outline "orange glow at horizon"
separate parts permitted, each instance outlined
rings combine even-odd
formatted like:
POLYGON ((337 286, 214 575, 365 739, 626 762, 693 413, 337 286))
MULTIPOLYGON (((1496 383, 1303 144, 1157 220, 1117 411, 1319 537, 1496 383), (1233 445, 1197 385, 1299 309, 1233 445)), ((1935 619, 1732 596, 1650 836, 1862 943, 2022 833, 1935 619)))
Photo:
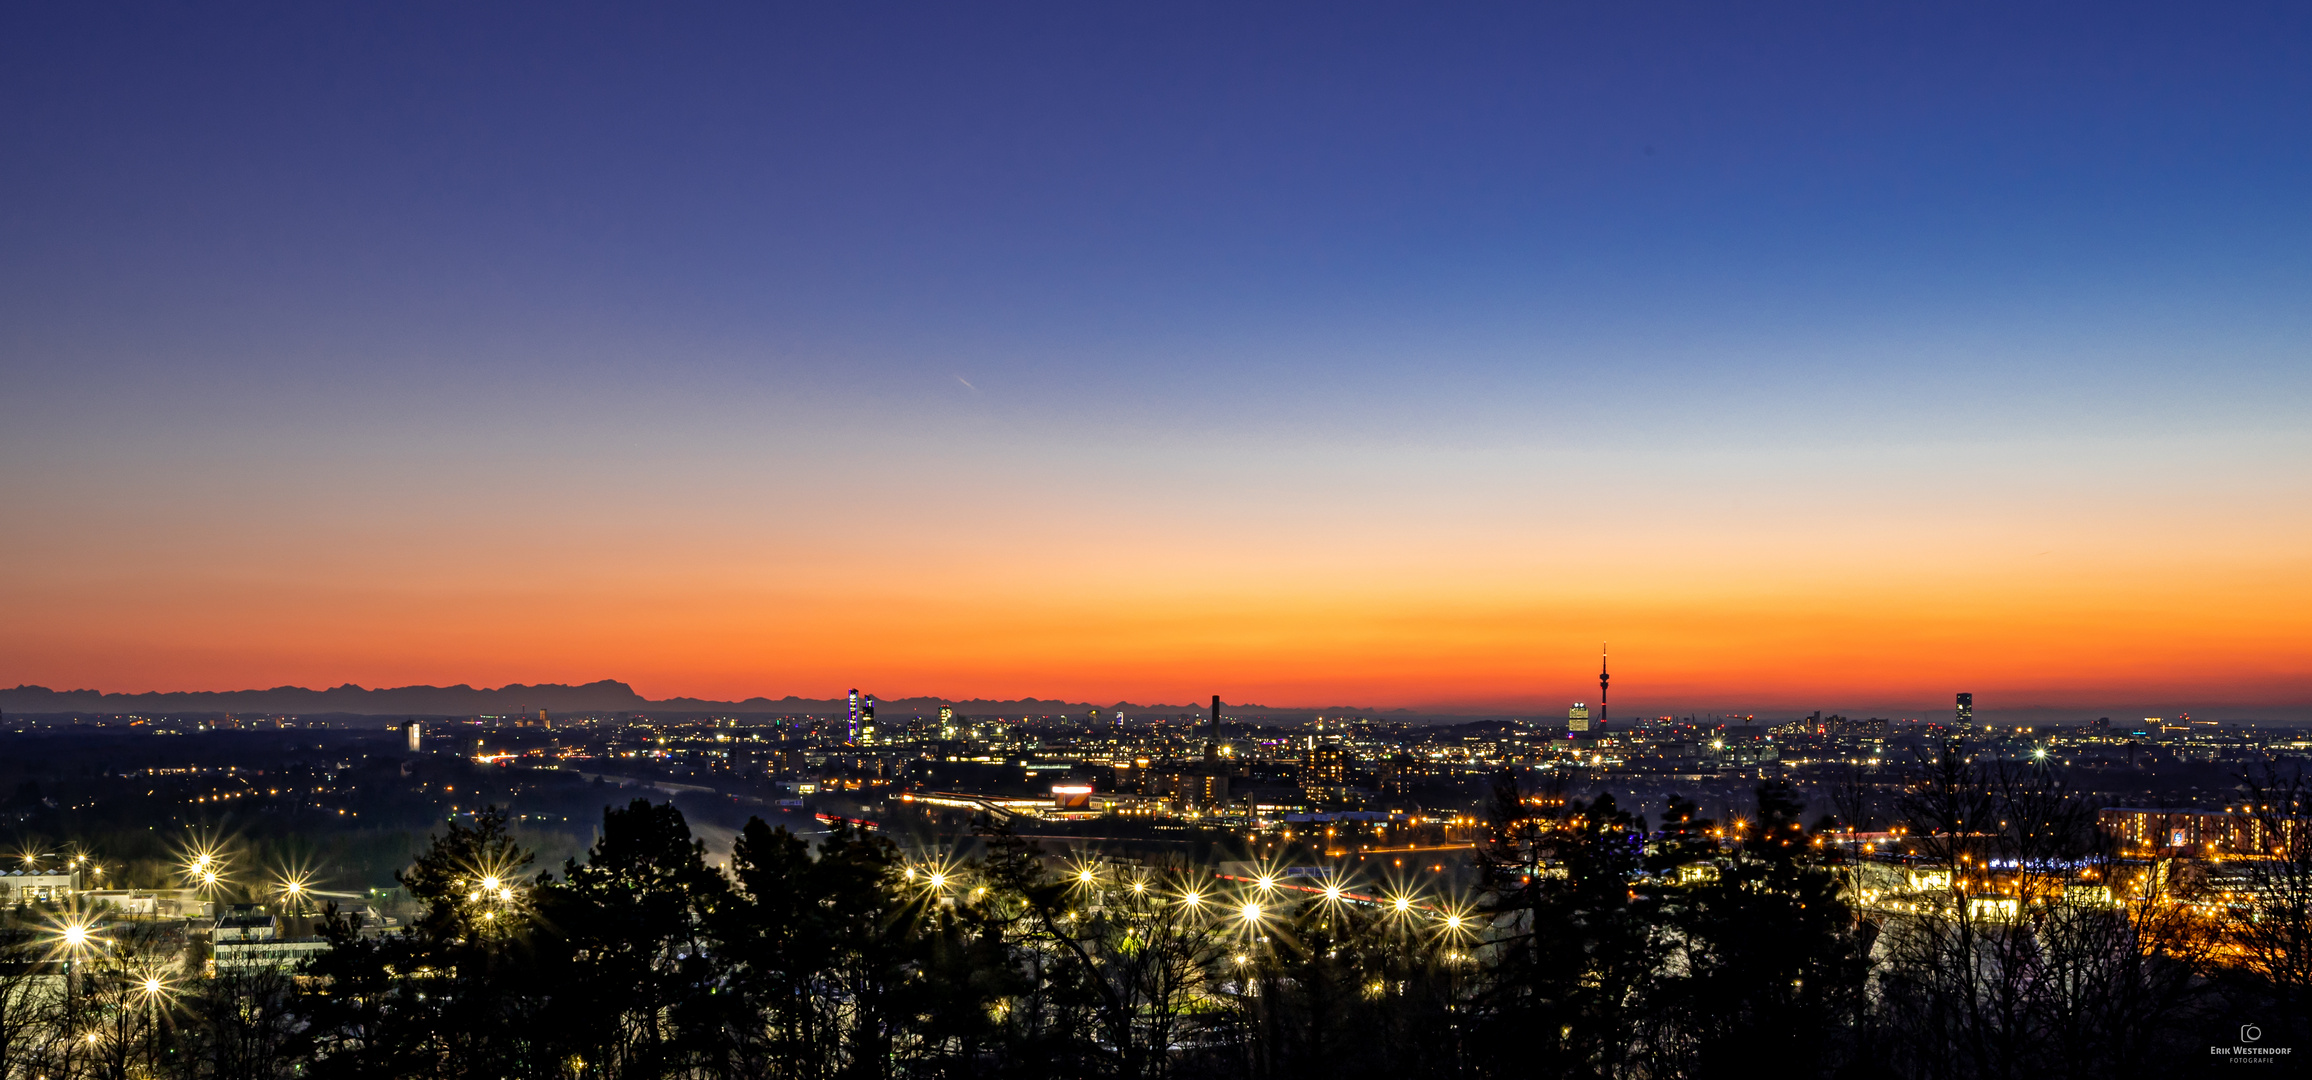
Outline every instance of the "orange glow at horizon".
POLYGON ((1748 577, 1709 567, 1626 564, 1584 578, 1498 561, 1448 572, 1418 567, 1270 566, 1265 576, 1241 569, 1216 587, 1202 559, 1164 567, 1147 551, 1129 551, 1122 565, 1014 565, 962 575, 872 573, 854 566, 819 584, 807 575, 697 566, 680 573, 585 574, 585 565, 497 567, 495 587, 469 581, 360 587, 336 580, 120 579, 106 589, 17 589, 12 606, 44 613, 3 630, 11 681, 115 691, 525 683, 622 679, 650 698, 830 697, 855 684, 886 695, 1192 703, 1207 694, 1270 705, 1552 709, 1593 696, 1596 642, 1615 642, 1616 700, 1634 707, 1939 702, 1958 687, 2017 705, 2174 699, 2273 704, 2303 701, 2312 673, 2299 644, 2312 638, 2301 567, 2274 563, 2174 574, 2116 589, 2109 567, 2062 574, 2031 566, 1894 571, 1883 564, 1753 566, 1748 577))
MULTIPOLYGON (((626 681, 647 698, 831 697, 854 685, 883 696, 1183 703, 1210 695, 1267 705, 1549 710, 1594 697, 1597 642, 1614 642, 1617 706, 1944 707, 1957 689, 1988 703, 2076 706, 2164 701, 2283 705, 2312 703, 2312 504, 2293 475, 2197 470, 2182 443, 2117 481, 2106 448, 2044 450, 2028 471, 2001 450, 1628 456, 1603 470, 1577 452, 1283 446, 1247 459, 1240 448, 1145 444, 1086 462, 1038 445, 954 450, 892 447, 814 472, 721 474, 677 456, 604 473, 577 454, 528 483, 488 461, 466 472, 390 461, 359 485, 312 465, 245 487, 214 463, 191 462, 174 489, 145 477, 48 491, 35 500, 46 519, 73 525, 12 532, 0 592, 0 682, 119 691, 626 681), (904 512, 826 514, 863 490, 904 512), (1921 520, 1924 508, 1959 505, 1958 525, 1921 520)), ((2275 462, 2298 443, 2267 441, 2275 462)))

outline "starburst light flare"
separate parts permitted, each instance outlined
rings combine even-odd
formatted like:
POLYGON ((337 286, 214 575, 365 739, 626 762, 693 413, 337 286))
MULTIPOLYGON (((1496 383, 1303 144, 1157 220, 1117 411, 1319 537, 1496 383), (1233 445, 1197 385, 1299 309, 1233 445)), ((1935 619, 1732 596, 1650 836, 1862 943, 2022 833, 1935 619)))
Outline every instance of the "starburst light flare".
POLYGON ((301 871, 285 870, 274 882, 273 888, 284 904, 293 907, 300 904, 305 900, 311 889, 311 877, 301 871))
POLYGON ((212 889, 224 883, 228 863, 218 848, 204 840, 185 851, 180 874, 188 886, 204 889, 212 889))
POLYGON ((97 925, 89 916, 76 913, 67 915, 54 923, 52 943, 55 951, 69 957, 76 957, 104 943, 97 925))

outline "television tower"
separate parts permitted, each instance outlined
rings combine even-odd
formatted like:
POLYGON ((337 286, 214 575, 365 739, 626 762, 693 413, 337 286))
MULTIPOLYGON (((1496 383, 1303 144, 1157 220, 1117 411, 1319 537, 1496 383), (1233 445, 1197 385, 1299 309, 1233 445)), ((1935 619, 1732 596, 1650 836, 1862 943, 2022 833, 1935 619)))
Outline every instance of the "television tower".
POLYGON ((1603 728, 1610 717, 1608 685, 1610 678, 1608 671, 1608 655, 1605 643, 1601 643, 1601 671, 1599 676, 1600 690, 1599 727, 1603 728))

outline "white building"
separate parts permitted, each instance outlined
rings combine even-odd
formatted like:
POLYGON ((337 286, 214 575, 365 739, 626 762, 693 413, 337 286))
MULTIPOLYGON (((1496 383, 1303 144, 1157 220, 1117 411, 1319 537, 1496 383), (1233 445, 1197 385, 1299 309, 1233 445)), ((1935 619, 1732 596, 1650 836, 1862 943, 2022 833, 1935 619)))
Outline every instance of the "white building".
POLYGON ((77 870, 62 868, 45 869, 33 868, 20 868, 0 872, 0 903, 9 906, 42 902, 64 902, 79 891, 79 874, 77 870))

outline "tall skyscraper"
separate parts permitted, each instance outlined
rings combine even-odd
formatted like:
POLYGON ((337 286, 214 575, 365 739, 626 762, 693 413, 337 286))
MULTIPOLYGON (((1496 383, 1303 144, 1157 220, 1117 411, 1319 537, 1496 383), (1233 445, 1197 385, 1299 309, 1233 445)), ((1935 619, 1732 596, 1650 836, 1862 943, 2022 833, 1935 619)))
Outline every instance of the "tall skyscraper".
POLYGON ((1955 718, 1957 728, 1962 731, 1971 731, 1973 724, 1973 693, 1962 692, 1956 694, 1956 713, 1955 718))
POLYGON ((417 752, 421 750, 423 730, 422 722, 411 720, 404 725, 407 749, 412 752, 417 752))
POLYGON ((876 735, 875 718, 875 700, 870 694, 862 698, 858 716, 856 741, 863 743, 871 743, 876 735))
POLYGON ((1601 643, 1600 702, 1598 711, 1597 724, 1602 729, 1610 717, 1608 686, 1610 678, 1608 671, 1608 655, 1605 643, 1601 643))
POLYGON ((846 743, 856 744, 859 738, 862 720, 861 711, 861 694, 855 687, 849 690, 846 743))

